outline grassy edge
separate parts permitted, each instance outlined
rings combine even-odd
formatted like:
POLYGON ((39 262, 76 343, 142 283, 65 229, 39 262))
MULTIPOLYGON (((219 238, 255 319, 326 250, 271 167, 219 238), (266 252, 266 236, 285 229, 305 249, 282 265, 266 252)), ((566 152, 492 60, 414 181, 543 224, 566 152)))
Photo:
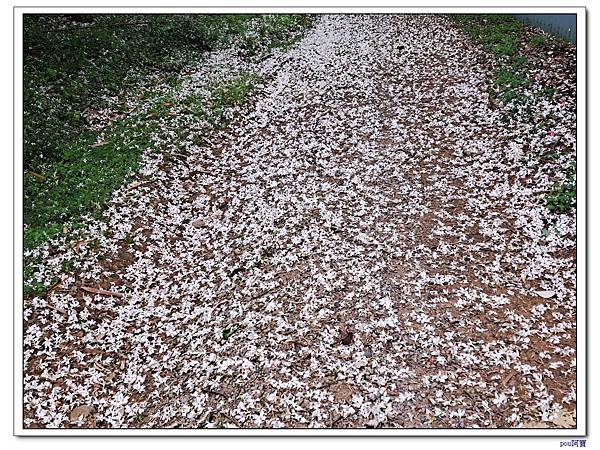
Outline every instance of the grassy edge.
MULTIPOLYGON (((103 220, 102 214, 114 191, 132 180, 140 167, 142 155, 155 145, 151 140, 158 132, 164 138, 169 131, 182 131, 164 125, 171 117, 189 115, 207 125, 200 132, 204 135, 225 125, 228 120, 228 110, 243 105, 254 93, 263 80, 256 73, 242 72, 231 78, 210 83, 208 96, 194 94, 176 100, 175 95, 181 80, 176 76, 169 91, 160 90, 153 92, 150 86, 146 91, 144 103, 152 106, 146 111, 134 114, 116 122, 102 132, 102 142, 97 142, 92 139, 78 140, 65 150, 64 160, 54 164, 55 173, 64 178, 69 176, 72 181, 78 174, 82 177, 77 190, 70 189, 73 184, 49 192, 48 197, 61 200, 68 196, 83 195, 78 204, 82 209, 71 214, 71 219, 44 223, 41 227, 26 225, 24 231, 24 249, 33 249, 54 238, 64 236, 67 241, 78 239, 88 219, 103 220)), ((273 49, 287 50, 297 42, 312 22, 302 17, 293 20, 296 27, 294 34, 278 28, 289 25, 287 21, 280 17, 262 24, 264 37, 273 34, 272 39, 266 39, 267 45, 261 49, 253 48, 252 55, 267 54, 273 49), (298 22, 302 28, 302 33, 298 33, 298 22)), ((53 276, 43 283, 36 274, 43 263, 39 258, 30 256, 25 253, 23 267, 24 297, 42 296, 59 281, 59 276, 53 276)), ((52 179, 48 174, 26 173, 29 188, 40 186, 52 179)), ((73 260, 65 260, 60 267, 62 274, 74 274, 76 265, 73 260)), ((53 180, 60 188, 60 178, 55 176, 53 180)))
MULTIPOLYGON (((102 212, 110 200, 114 191, 123 184, 131 182, 140 166, 141 159, 146 149, 153 148, 152 139, 158 132, 161 139, 166 139, 168 133, 178 131, 172 109, 176 105, 174 97, 162 95, 155 96, 150 100, 153 105, 147 112, 130 117, 115 124, 105 135, 106 144, 102 145, 103 151, 120 155, 125 154, 117 150, 124 148, 131 149, 126 154, 128 159, 124 163, 118 166, 121 170, 113 174, 112 182, 103 184, 101 189, 94 190, 97 195, 94 206, 88 208, 88 216, 97 220, 102 220, 102 212), (169 121, 172 117, 175 126, 169 126, 169 121)), ((209 101, 205 101, 187 102, 184 98, 179 104, 187 107, 182 115, 186 114, 210 125, 201 131, 204 135, 227 124, 227 112, 230 108, 243 105, 255 91, 256 86, 263 80, 253 73, 245 72, 232 78, 212 83, 210 87, 209 101)), ((29 239, 30 246, 41 245, 35 239, 44 241, 65 234, 76 238, 78 231, 84 228, 85 222, 71 222, 50 224, 48 230, 27 230, 35 235, 25 233, 24 237, 29 239)), ((24 295, 29 296, 41 296, 60 279, 55 275, 47 284, 35 281, 24 282, 24 295)), ((24 281, 33 280, 36 266, 40 261, 33 258, 24 257, 24 281)), ((71 259, 61 262, 61 273, 66 274, 73 274, 75 267, 71 259)), ((155 153, 161 149, 153 149, 155 153)), ((97 165, 105 170, 105 166, 97 165)))
MULTIPOLYGON (((475 42, 482 46, 484 50, 495 56, 499 66, 495 71, 494 88, 489 94, 506 105, 511 105, 510 111, 512 115, 516 114, 518 106, 524 106, 526 111, 530 114, 530 99, 523 94, 523 89, 528 88, 531 84, 528 74, 529 61, 525 51, 526 47, 540 51, 544 51, 554 45, 561 47, 569 44, 565 39, 548 35, 534 35, 526 43, 524 37, 525 25, 508 15, 498 14, 457 14, 448 17, 475 42)), ((569 213, 576 204, 576 178, 574 169, 570 169, 567 182, 556 184, 551 191, 546 194, 545 205, 551 212, 561 214, 569 213)), ((557 91, 551 88, 546 88, 535 94, 551 100, 557 91)), ((539 123, 540 127, 552 126, 551 124, 539 123)))

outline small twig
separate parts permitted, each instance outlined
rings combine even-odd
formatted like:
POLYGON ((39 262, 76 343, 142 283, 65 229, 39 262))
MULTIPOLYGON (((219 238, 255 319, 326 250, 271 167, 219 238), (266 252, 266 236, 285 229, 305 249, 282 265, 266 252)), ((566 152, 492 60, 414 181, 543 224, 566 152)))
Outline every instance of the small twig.
POLYGON ((46 179, 45 176, 42 175, 38 173, 33 171, 29 171, 29 174, 42 181, 44 181, 46 179))
POLYGON ((47 305, 49 308, 54 310, 60 313, 61 314, 65 314, 66 312, 66 311, 60 308, 54 306, 49 303, 47 303, 47 305))
POLYGON ((278 287, 274 287, 269 289, 268 289, 261 292, 252 296, 251 299, 251 300, 255 300, 268 294, 276 290, 277 288, 278 287))
POLYGON ((508 383, 512 378, 515 374, 515 371, 511 371, 501 382, 502 386, 506 386, 508 383))
POLYGON ((60 285, 63 281, 64 280, 60 279, 49 288, 48 289, 46 292, 46 296, 48 297, 52 292, 53 291, 60 286, 60 285))
POLYGON ((333 428, 340 420, 344 418, 341 414, 336 418, 336 419, 331 422, 331 428, 333 428))
POLYGON ((142 187, 144 187, 155 183, 159 180, 149 180, 151 181, 139 182, 135 183, 130 186, 130 189, 136 189, 142 187))
POLYGON ((224 398, 228 398, 228 396, 220 392, 216 391, 206 388, 202 388, 201 391, 208 394, 211 394, 223 397, 224 398))
POLYGON ((295 338, 285 342, 288 344, 292 344, 300 346, 308 347, 309 345, 309 344, 306 340, 297 338, 295 338))
POLYGON ((113 296, 119 298, 123 298, 124 294, 95 288, 85 286, 81 286, 80 289, 90 293, 101 295, 109 296, 113 296))
POLYGON ((90 148, 95 148, 109 144, 109 142, 107 141, 101 141, 90 145, 90 148))
POLYGON ((230 421, 234 423, 238 428, 241 428, 239 422, 235 419, 226 413, 222 412, 219 412, 219 414, 220 414, 226 418, 230 421))

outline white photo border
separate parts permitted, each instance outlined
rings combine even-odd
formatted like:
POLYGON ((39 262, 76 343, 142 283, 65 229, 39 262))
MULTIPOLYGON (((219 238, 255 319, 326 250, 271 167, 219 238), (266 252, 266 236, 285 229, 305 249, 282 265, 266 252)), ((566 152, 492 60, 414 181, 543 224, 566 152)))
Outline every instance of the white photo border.
POLYGON ((588 212, 587 187, 587 28, 585 7, 517 7, 513 6, 491 7, 452 6, 440 7, 423 6, 347 7, 283 6, 279 7, 235 6, 205 6, 201 7, 183 6, 169 7, 87 6, 83 7, 61 6, 14 6, 13 11, 13 129, 13 181, 14 185, 13 238, 13 345, 14 359, 13 382, 13 435, 18 436, 237 436, 347 436, 417 436, 540 437, 583 437, 587 435, 588 409, 587 386, 587 280, 588 263, 587 246, 588 241, 587 216, 588 212), (74 13, 102 14, 111 13, 145 14, 200 13, 285 13, 291 11, 295 13, 379 14, 424 13, 437 14, 498 13, 541 14, 577 14, 577 84, 576 88, 577 132, 576 156, 577 160, 577 201, 579 209, 577 216, 577 312, 576 350, 579 357, 577 375, 577 427, 573 429, 348 429, 160 429, 33 429, 23 428, 23 302, 23 168, 23 73, 22 68, 23 14, 74 13))

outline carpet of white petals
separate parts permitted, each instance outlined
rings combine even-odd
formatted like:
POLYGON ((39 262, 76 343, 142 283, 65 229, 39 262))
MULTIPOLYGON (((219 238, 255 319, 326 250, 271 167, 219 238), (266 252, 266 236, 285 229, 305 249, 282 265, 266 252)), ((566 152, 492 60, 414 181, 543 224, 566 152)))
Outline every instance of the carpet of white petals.
MULTIPOLYGON (((46 298, 27 300, 25 307, 25 348, 24 411, 26 427, 415 427, 419 428, 561 426, 560 418, 575 407, 575 216, 551 214, 544 206, 544 194, 562 174, 527 153, 555 138, 532 133, 527 124, 502 121, 502 111, 491 107, 487 92, 489 76, 481 65, 486 56, 445 19, 433 16, 321 16, 298 45, 253 67, 268 79, 250 104, 237 109, 228 127, 210 135, 203 147, 186 142, 178 163, 164 164, 161 154, 147 153, 140 181, 116 191, 103 223, 90 222, 88 234, 100 241, 100 250, 66 248, 51 256, 46 245, 36 250, 52 268, 77 250, 79 271, 46 298), (125 294, 121 297, 98 295, 80 290, 85 285, 125 294), (552 291, 553 297, 539 296, 535 291, 552 291), (553 224, 550 234, 542 232, 548 222, 553 224)), ((562 120, 561 141, 574 148, 572 98, 559 104, 541 103, 562 120)), ((214 56, 225 67, 237 67, 233 52, 214 56)), ((202 76, 192 74, 184 89, 190 91, 202 76)), ((156 142, 168 151, 173 141, 156 142)))

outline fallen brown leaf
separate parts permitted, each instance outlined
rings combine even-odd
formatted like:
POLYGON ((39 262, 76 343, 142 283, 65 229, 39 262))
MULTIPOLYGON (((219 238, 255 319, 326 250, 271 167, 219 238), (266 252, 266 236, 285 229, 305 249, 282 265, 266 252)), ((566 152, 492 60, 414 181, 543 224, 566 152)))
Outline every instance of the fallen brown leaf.
POLYGON ((105 145, 109 143, 108 141, 99 141, 101 142, 97 142, 89 146, 92 148, 100 147, 101 146, 105 145))
POLYGON ((193 222, 192 221, 192 226, 196 228, 202 228, 206 226, 206 225, 205 221, 201 219, 198 219, 193 222))
POLYGON ((36 172, 30 171, 29 170, 29 174, 42 181, 44 181, 46 178, 42 175, 36 172))
POLYGON ((90 415, 95 413, 95 408, 90 405, 83 405, 74 408, 71 412, 69 417, 71 421, 84 420, 90 415))
POLYGON ((299 339, 292 339, 286 342, 287 345, 290 346, 298 346, 303 347, 301 346, 307 347, 310 345, 309 344, 305 339, 301 339, 297 338, 299 339))
POLYGON ((81 240, 83 241, 78 241, 71 246, 72 249, 77 253, 79 253, 80 249, 85 246, 91 241, 88 240, 81 240))
POLYGON ((561 410, 557 417, 551 422, 555 425, 561 428, 576 428, 576 410, 570 411, 561 410))
POLYGON ((349 384, 342 382, 331 385, 329 389, 332 393, 337 401, 347 401, 351 399, 354 392, 353 388, 349 384))
POLYGON ((349 330, 344 326, 342 326, 341 329, 340 336, 340 340, 343 345, 350 345, 352 341, 353 337, 353 332, 349 330))
POLYGON ((550 428, 548 424, 543 422, 542 422, 528 421, 530 422, 526 422, 523 424, 523 428, 550 428))
POLYGON ((554 419, 550 422, 546 422, 530 421, 524 423, 523 428, 550 428, 550 424, 553 424, 561 428, 576 428, 576 411, 567 411, 561 410, 558 415, 558 417, 554 419))
POLYGON ((106 332, 102 332, 104 333, 101 333, 94 338, 94 341, 98 343, 101 343, 105 336, 106 336, 106 332))
POLYGON ((501 383, 503 385, 501 386, 506 386, 508 383, 512 378, 515 374, 515 372, 514 371, 510 371, 507 376, 505 376, 501 383))
POLYGON ((86 107, 84 111, 84 113, 86 113, 90 115, 91 116, 96 116, 94 117, 100 116, 100 112, 90 107, 86 107))

